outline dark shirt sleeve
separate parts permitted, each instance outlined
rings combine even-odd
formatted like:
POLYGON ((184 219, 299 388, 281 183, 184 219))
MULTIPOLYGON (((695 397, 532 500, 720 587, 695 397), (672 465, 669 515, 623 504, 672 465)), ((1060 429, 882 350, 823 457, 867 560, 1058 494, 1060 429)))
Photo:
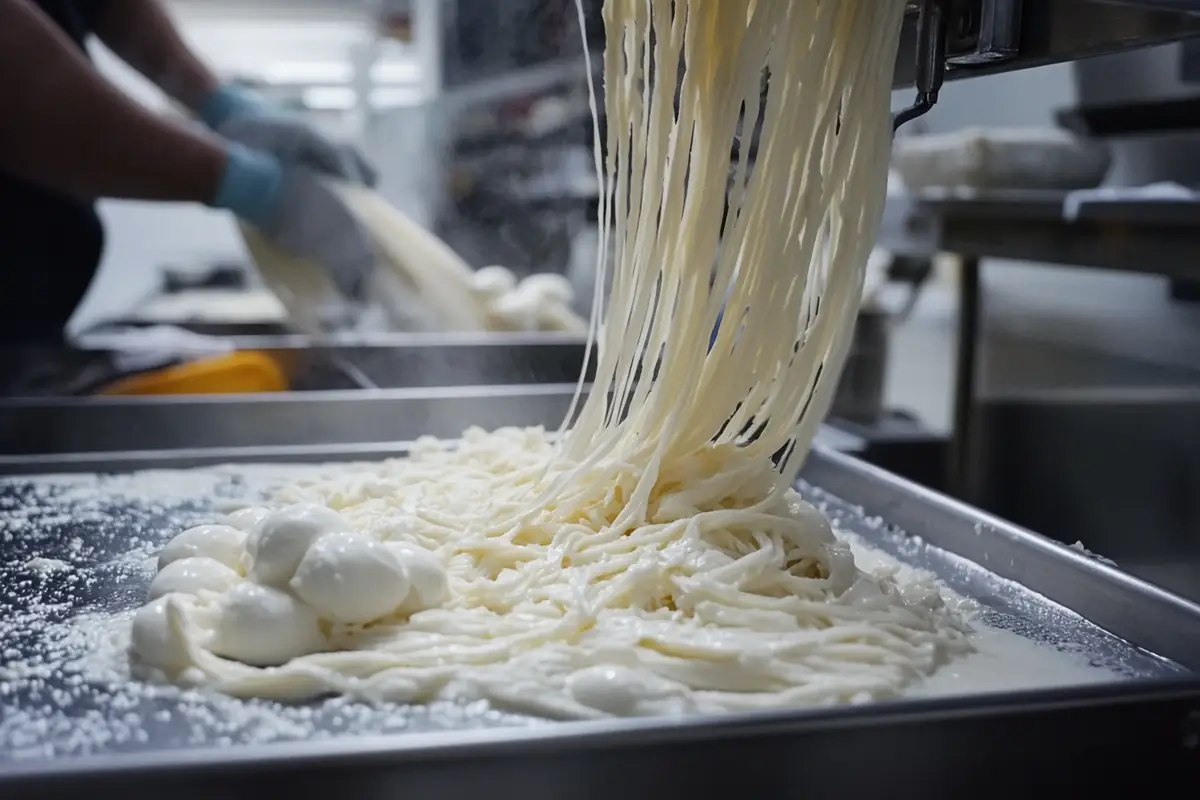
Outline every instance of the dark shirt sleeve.
POLYGON ((85 47, 87 41, 94 31, 97 22, 108 4, 108 0, 33 0, 34 5, 38 7, 52 20, 80 47, 85 47))
POLYGON ((109 0, 76 0, 75 5, 81 7, 83 19, 89 34, 94 30, 98 20, 109 4, 109 0))

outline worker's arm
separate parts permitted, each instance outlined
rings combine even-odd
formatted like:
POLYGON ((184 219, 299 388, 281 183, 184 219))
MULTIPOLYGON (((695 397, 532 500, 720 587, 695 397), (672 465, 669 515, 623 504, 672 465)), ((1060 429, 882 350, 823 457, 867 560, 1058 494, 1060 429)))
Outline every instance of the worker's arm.
POLYGON ((26 0, 0 0, 0 170, 58 191, 81 196, 209 202, 216 197, 227 162, 226 149, 218 139, 154 115, 106 81, 38 8, 26 0))
POLYGON ((103 9, 96 21, 96 34, 113 52, 170 96, 194 111, 219 88, 219 80, 185 41, 159 0, 105 0, 103 9))
POLYGON ((0 0, 0 171, 56 191, 88 198, 106 197, 199 202, 226 209, 254 225, 288 253, 323 265, 348 295, 358 290, 375 257, 365 233, 332 191, 311 169, 287 163, 270 152, 223 140, 153 114, 105 80, 38 8, 26 0, 0 0))
POLYGON ((357 148, 329 140, 297 117, 278 113, 254 93, 231 85, 223 85, 185 41, 160 0, 107 0, 97 23, 97 34, 115 53, 172 97, 196 113, 205 124, 222 136, 274 154, 286 163, 301 163, 318 171, 352 181, 373 184, 376 178, 374 169, 357 148))

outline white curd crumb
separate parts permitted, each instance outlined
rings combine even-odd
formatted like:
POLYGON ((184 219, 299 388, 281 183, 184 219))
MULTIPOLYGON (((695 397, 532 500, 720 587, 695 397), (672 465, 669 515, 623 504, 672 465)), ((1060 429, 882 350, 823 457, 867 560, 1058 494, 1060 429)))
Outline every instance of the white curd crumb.
POLYGON ((38 574, 47 574, 57 572, 70 571, 71 565, 59 559, 43 557, 34 557, 25 563, 25 569, 38 574))

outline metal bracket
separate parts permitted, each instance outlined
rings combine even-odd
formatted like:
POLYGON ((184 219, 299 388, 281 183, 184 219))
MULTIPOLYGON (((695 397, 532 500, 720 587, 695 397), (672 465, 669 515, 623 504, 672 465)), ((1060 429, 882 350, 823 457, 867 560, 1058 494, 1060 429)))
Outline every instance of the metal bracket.
POLYGON ((1022 13, 1022 0, 982 0, 971 3, 956 3, 951 20, 949 54, 946 60, 949 66, 975 66, 993 63, 1016 57, 1019 53, 1022 13))
POLYGON ((956 67, 979 67, 1015 58, 1019 53, 1022 13, 1022 0, 922 0, 912 5, 918 15, 916 35, 914 83, 918 93, 914 104, 893 116, 893 130, 926 113, 935 105, 947 70, 956 67))
POLYGON ((913 105, 893 115, 893 133, 904 124, 925 114, 936 104, 941 87, 944 81, 948 24, 948 0, 923 0, 920 5, 917 33, 916 60, 916 80, 917 96, 913 105))

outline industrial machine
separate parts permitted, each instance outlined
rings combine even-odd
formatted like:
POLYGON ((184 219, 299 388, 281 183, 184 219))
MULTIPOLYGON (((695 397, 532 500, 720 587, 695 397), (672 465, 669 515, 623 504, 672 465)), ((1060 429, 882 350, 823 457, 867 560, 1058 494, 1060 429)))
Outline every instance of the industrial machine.
MULTIPOLYGON (((710 718, 535 724, 508 715, 456 713, 445 716, 342 702, 304 707, 248 703, 231 712, 207 698, 139 694, 128 686, 92 686, 69 671, 45 669, 50 625, 72 613, 128 607, 139 601, 147 576, 120 559, 134 530, 143 543, 165 538, 205 509, 203 497, 142 500, 97 474, 229 464, 330 461, 403 456, 406 442, 423 433, 450 434, 468 424, 555 424, 569 404, 571 386, 542 384, 257 397, 16 401, 0 406, 0 432, 21 433, 25 449, 15 454, 0 440, 0 558, 0 616, 20 621, 18 638, 0 643, 0 653, 17 652, 32 669, 0 678, 0 797, 46 797, 108 791, 127 797, 248 797, 270 791, 330 796, 579 798, 758 797, 967 796, 1055 786, 1073 796, 1089 789, 1148 788, 1152 779, 1187 787, 1200 779, 1200 606, 1141 581, 1082 551, 1064 546, 863 463, 854 438, 823 431, 801 477, 838 524, 978 601, 985 621, 1112 668, 1112 677, 1087 686, 896 701, 875 706, 710 718), (23 566, 34 558, 63 560, 73 570, 30 577, 23 566), (58 492, 49 473, 74 472, 95 492, 58 492), (47 445, 39 455, 28 444, 40 430, 47 445)), ((1200 2, 1134 2, 949 0, 914 4, 896 83, 919 90, 910 119, 936 103, 941 81, 1121 50, 1200 34, 1200 2)), ((227 467, 223 494, 245 490, 227 467)))
POLYGON ((897 62, 895 81, 897 88, 913 85, 918 93, 913 106, 895 116, 896 127, 927 112, 935 104, 943 81, 1047 65, 1180 40, 1200 34, 1200 3, 1193 0, 973 0, 917 0, 908 4, 910 13, 897 62))
POLYGON ((1115 558, 1126 569, 1193 597, 1200 597, 1199 454, 1193 433, 1200 418, 1194 339, 1195 254, 1200 251, 1200 157, 1200 76, 1197 72, 1199 3, 1191 2, 1069 2, 964 4, 923 3, 908 36, 919 102, 896 118, 911 118, 935 100, 942 80, 1071 60, 1077 100, 1057 115, 1062 128, 1106 143, 1114 156, 1104 196, 1091 197, 1066 214, 1067 191, 1021 189, 921 193, 889 199, 886 248, 919 260, 935 252, 956 254, 960 263, 958 350, 951 450, 942 485, 961 499, 1069 542, 1081 540, 1115 558), (985 258, 1036 266, 1056 265, 1169 279, 1156 283, 1145 277, 1106 299, 1106 278, 1098 273, 1033 276, 1058 303, 1041 303, 1028 294, 984 292, 979 272, 985 258), (969 30, 960 42, 928 38, 929 29, 969 30), (945 60, 934 56, 934 42, 945 42, 945 60))

